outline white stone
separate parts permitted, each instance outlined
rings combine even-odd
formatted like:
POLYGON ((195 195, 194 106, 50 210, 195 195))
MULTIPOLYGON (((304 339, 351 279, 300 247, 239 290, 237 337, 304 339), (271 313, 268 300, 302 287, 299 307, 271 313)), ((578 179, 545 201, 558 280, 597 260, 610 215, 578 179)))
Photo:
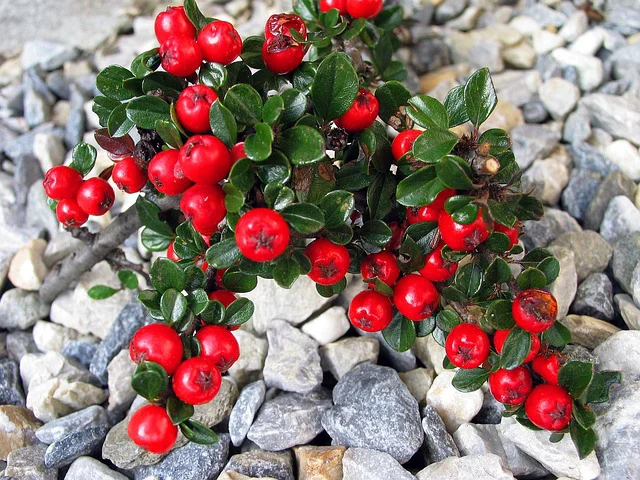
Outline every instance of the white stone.
POLYGON ((9 266, 8 277, 14 286, 22 289, 31 291, 38 290, 49 270, 44 263, 43 258, 43 253, 47 245, 46 241, 42 239, 33 239, 22 246, 15 254, 9 266))
POLYGON ((501 458, 492 454, 484 454, 482 455, 471 455, 463 457, 449 457, 442 461, 430 465, 416 474, 418 480, 516 480, 511 472, 507 470, 501 458))
POLYGON ((43 172, 46 172, 54 166, 62 165, 65 159, 66 151, 64 145, 58 136, 51 133, 36 133, 33 138, 33 154, 38 160, 43 172))
POLYGON ((131 385, 132 378, 137 366, 130 358, 129 349, 125 348, 112 359, 107 368, 108 378, 109 399, 108 408, 111 411, 124 409, 128 407, 135 398, 136 394, 131 385))
POLYGON ((347 317, 346 311, 343 307, 335 306, 330 308, 312 320, 304 324, 301 328, 302 332, 313 338, 321 345, 325 345, 334 341, 342 337, 350 329, 350 323, 347 317))
POLYGON ((412 349, 414 353, 427 367, 431 367, 435 370, 436 374, 440 374, 445 371, 446 371, 443 366, 443 361, 446 356, 446 352, 444 348, 434 340, 432 334, 425 337, 418 337, 412 349))
POLYGON ((640 211, 632 202, 629 198, 623 195, 620 195, 613 198, 609 203, 605 212, 600 228, 600 233, 603 238, 611 243, 615 241, 618 237, 640 230, 640 211))
POLYGON ((552 206, 556 205, 560 199, 563 190, 567 185, 569 181, 569 171, 566 166, 554 159, 535 160, 529 168, 525 172, 522 179, 525 190, 533 189, 533 195, 547 205, 552 206))
POLYGON ((510 65, 516 68, 523 69, 530 69, 535 65, 536 57, 536 52, 532 46, 525 42, 522 42, 515 46, 504 49, 502 53, 503 59, 510 65))
POLYGON ((442 418, 449 432, 453 433, 461 424, 470 422, 480 410, 482 406, 484 397, 480 389, 473 392, 465 393, 458 391, 451 383, 456 372, 450 371, 446 371, 439 374, 435 379, 427 394, 426 398, 427 404, 432 406, 442 418))
POLYGON ((510 21, 509 26, 517 30, 524 35, 530 36, 541 29, 540 25, 532 18, 528 16, 522 15, 521 16, 517 16, 510 21))
POLYGON ((558 314, 557 318, 560 320, 566 317, 577 292, 578 282, 577 272, 575 264, 575 253, 567 248, 556 246, 549 246, 549 250, 555 255, 559 262, 560 266, 560 272, 557 278, 548 288, 549 292, 557 299, 558 307, 558 314))
POLYGON ((589 91, 595 89, 602 83, 604 76, 604 68, 601 60, 595 57, 573 52, 564 48, 558 48, 552 52, 551 56, 563 66, 574 66, 578 71, 580 88, 584 91, 589 91))
POLYGON ((42 421, 47 422, 93 405, 99 404, 103 402, 107 399, 107 395, 102 389, 84 382, 72 382, 59 378, 53 378, 30 389, 26 401, 27 408, 31 409, 36 417, 42 421))
POLYGON ((636 147, 627 140, 620 139, 612 142, 606 146, 603 153, 606 158, 618 166, 618 167, 626 176, 635 181, 640 181, 640 153, 637 147, 636 147))
POLYGON ((407 387, 410 392, 422 407, 426 402, 426 395, 432 384, 435 374, 434 370, 430 368, 418 368, 416 369, 399 373, 400 378, 407 387))
POLYGON ((602 46, 605 40, 606 31, 600 27, 596 27, 587 31, 578 37, 569 47, 572 52, 590 56, 594 56, 602 46))
POLYGON ((569 81, 554 76, 542 84, 539 89, 539 96, 546 109, 555 120, 564 120, 569 113, 574 109, 580 97, 580 91, 578 87, 569 81))
POLYGON ((64 479, 65 480, 85 480, 89 479, 94 480, 127 480, 127 477, 111 469, 104 464, 93 458, 84 456, 75 460, 71 465, 64 479))
POLYGON ((20 371, 21 379, 26 391, 55 377, 61 378, 70 381, 75 381, 88 382, 95 381, 95 377, 83 366, 74 360, 68 358, 57 352, 49 352, 45 354, 33 353, 25 354, 20 361, 20 371))
POLYGON ((81 335, 76 330, 64 327, 48 321, 38 320, 33 328, 33 334, 34 342, 40 351, 45 352, 62 352, 65 345, 69 340, 78 340, 91 343, 95 343, 97 339, 90 335, 81 335))
POLYGON ((580 103, 586 107, 589 113, 592 126, 601 128, 617 138, 623 138, 629 141, 635 145, 640 146, 640 130, 636 127, 640 122, 640 101, 630 97, 628 98, 611 95, 596 93, 584 97, 580 103))
POLYGON ((380 348, 380 344, 376 338, 366 337, 348 337, 321 347, 319 351, 322 367, 324 371, 330 371, 334 376, 338 380, 355 366, 366 361, 376 363, 379 355, 380 348))
POLYGON ((532 40, 534 49, 538 55, 542 55, 565 45, 565 39, 558 35, 547 30, 539 30, 533 34, 532 40))
POLYGON ((558 34, 568 42, 572 42, 585 32, 587 31, 589 24, 589 19, 584 11, 579 10, 568 18, 560 30, 558 34))
POLYGON ((611 336, 599 345, 593 352, 598 360, 598 369, 620 371, 625 382, 640 378, 640 330, 629 330, 627 331, 621 331, 611 336))
MULTIPOLYGON (((363 448, 349 448, 345 453, 342 460, 343 472, 343 480, 415 480, 415 477, 407 471, 399 464, 397 460, 387 453, 371 449, 363 448)), ((319 478, 314 475, 313 478, 319 478)))
POLYGON ((234 336, 238 342, 240 349, 240 357, 228 371, 231 376, 238 384, 240 388, 244 385, 260 378, 267 354, 268 344, 266 339, 259 338, 250 333, 241 329, 233 332, 234 336))
POLYGON ((82 244, 81 240, 72 237, 70 233, 66 231, 61 231, 52 238, 48 243, 47 247, 44 252, 43 258, 45 263, 50 269, 54 264, 63 259, 76 250, 82 244))

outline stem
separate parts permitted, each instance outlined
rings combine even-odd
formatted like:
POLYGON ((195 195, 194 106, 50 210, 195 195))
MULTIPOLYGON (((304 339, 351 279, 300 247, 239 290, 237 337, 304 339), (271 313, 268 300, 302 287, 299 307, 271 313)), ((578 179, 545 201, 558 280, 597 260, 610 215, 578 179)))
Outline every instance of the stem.
POLYGON ((137 264, 132 262, 127 259, 122 249, 116 248, 107 255, 105 259, 114 271, 129 270, 136 272, 143 276, 149 285, 151 284, 151 279, 149 275, 145 270, 143 264, 137 264))

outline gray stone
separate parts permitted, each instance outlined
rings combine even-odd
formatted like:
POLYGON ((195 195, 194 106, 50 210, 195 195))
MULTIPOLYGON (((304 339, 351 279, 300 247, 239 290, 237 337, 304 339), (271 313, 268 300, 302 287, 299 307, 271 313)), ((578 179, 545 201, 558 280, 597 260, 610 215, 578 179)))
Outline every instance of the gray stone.
POLYGON ((611 95, 599 94, 600 93, 586 96, 581 100, 581 104, 585 106, 589 111, 592 125, 599 127, 618 138, 623 138, 638 146, 640 145, 640 132, 634 126, 640 122, 640 112, 638 108, 638 101, 631 102, 624 98, 611 95))
POLYGON ((581 232, 568 232, 562 235, 552 242, 551 246, 563 247, 573 251, 574 253, 575 266, 579 281, 583 280, 593 273, 598 273, 602 272, 606 269, 613 254, 613 249, 598 233, 590 230, 585 230, 581 232))
POLYGON ((268 344, 267 339, 259 338, 248 332, 241 329, 233 332, 234 336, 238 342, 240 350, 240 357, 231 367, 228 372, 235 381, 241 386, 256 380, 262 376, 262 372, 267 354, 268 344))
POLYGON ((132 378, 137 366, 130 358, 129 349, 124 349, 108 364, 109 410, 113 412, 119 412, 127 410, 135 398, 136 394, 131 385, 132 378))
POLYGON ((613 255, 611 264, 613 275, 624 291, 630 294, 634 294, 632 286, 634 275, 634 270, 640 262, 640 232, 633 232, 628 234, 618 237, 613 244, 613 255))
POLYGON ((493 76, 494 84, 500 101, 506 102, 516 107, 520 107, 533 100, 536 95, 541 82, 540 74, 534 70, 522 71, 512 70, 508 70, 493 76))
POLYGON ((492 39, 483 39, 475 42, 469 50, 467 56, 470 62, 475 66, 483 65, 490 69, 492 72, 497 73, 504 70, 504 63, 501 54, 502 45, 499 41, 492 39))
POLYGON ((563 120, 575 107, 580 97, 580 91, 577 86, 566 80, 555 77, 546 81, 539 89, 539 96, 546 109, 555 120, 563 120))
POLYGON ((576 143, 585 142, 592 134, 590 123, 589 112, 583 105, 578 105, 578 108, 571 113, 566 120, 563 129, 563 140, 569 143, 576 143))
POLYGON ((21 135, 13 141, 4 146, 4 152, 10 159, 17 163, 23 158, 33 155, 33 144, 35 135, 39 133, 53 133, 61 138, 63 137, 63 133, 60 128, 56 128, 51 124, 44 124, 46 125, 41 125, 30 131, 21 135))
POLYGON ((405 372, 415 369, 417 365, 416 356, 410 349, 404 352, 398 352, 389 345, 384 338, 381 332, 369 332, 357 331, 360 335, 377 339, 380 347, 380 357, 390 364, 396 371, 405 372))
POLYGON ((582 315, 569 315, 562 319, 562 324, 570 330, 572 334, 572 343, 580 345, 590 349, 595 348, 611 336, 621 330, 608 322, 590 316, 582 315))
POLYGON ((44 463, 44 458, 46 447, 43 443, 14 450, 7 456, 7 466, 4 473, 9 479, 42 480, 57 480, 58 476, 58 469, 47 468, 44 463))
POLYGON ((424 447, 426 460, 428 464, 436 463, 452 456, 459 457, 460 453, 454 440, 447 430, 445 425, 442 419, 436 410, 432 406, 428 405, 423 410, 422 426, 425 434, 424 439, 424 447))
POLYGON ((97 349, 97 344, 79 340, 68 340, 64 345, 64 347, 61 352, 64 356, 73 358, 88 369, 97 349))
POLYGON ((525 191, 531 190, 533 195, 546 205, 552 206, 557 204, 564 188, 566 187, 569 180, 569 171, 565 165, 552 158, 541 160, 535 160, 529 168, 524 173, 522 177, 522 184, 525 191))
POLYGON ((65 145, 70 149, 82 140, 86 125, 86 115, 84 109, 84 105, 86 100, 85 95, 74 83, 70 87, 70 95, 69 99, 70 103, 70 108, 65 126, 65 145))
POLYGON ((62 66, 64 62, 72 60, 77 57, 79 51, 75 48, 64 43, 52 42, 40 40, 33 40, 25 43, 22 51, 21 58, 22 67, 26 70, 32 67, 38 67, 43 70, 50 71, 56 70, 62 66))
POLYGON ((364 448, 349 448, 344 455, 342 464, 343 466, 344 480, 415 480, 415 477, 403 468, 393 457, 386 453, 364 448))
POLYGON ((401 463, 407 462, 419 448, 422 443, 424 435, 420 422, 418 404, 393 369, 367 363, 363 363, 355 367, 341 378, 333 391, 334 407, 327 411, 322 418, 322 425, 330 436, 334 445, 371 448, 388 453, 401 463))
POLYGON ((67 358, 57 352, 48 352, 45 354, 27 354, 23 356, 20 362, 20 370, 21 376, 25 390, 51 379, 56 378, 73 382, 82 382, 92 384, 98 384, 97 379, 79 363, 71 358, 67 358))
POLYGON ((457 17, 462 14, 465 9, 467 5, 467 0, 446 0, 438 6, 435 11, 435 22, 439 24, 443 24, 452 19, 457 17))
POLYGON ((303 445, 312 441, 323 429, 321 421, 323 414, 332 406, 331 395, 327 389, 321 389, 304 395, 295 393, 283 393, 271 400, 266 401, 261 408, 248 433, 247 438, 257 444, 261 449, 269 451, 280 451, 299 445, 303 445))
POLYGON ((640 380, 640 331, 634 330, 621 331, 611 336, 597 347, 593 352, 598 360, 597 369, 604 371, 608 370, 619 371, 622 373, 622 379, 624 383, 640 380))
POLYGON ((258 411, 264 401, 266 390, 264 381, 260 380, 250 384, 243 388, 231 412, 229 419, 229 431, 233 445, 237 447, 243 443, 258 411))
POLYGON ((269 477, 278 480, 295 480, 292 455, 289 451, 281 452, 267 452, 259 450, 254 450, 232 456, 223 471, 233 471, 247 476, 253 478, 269 477))
POLYGON ((555 27, 561 28, 567 19, 567 16, 543 4, 536 3, 525 9, 524 14, 536 21, 540 27, 544 28, 552 24, 555 27))
POLYGON ((636 191, 637 187, 635 183, 620 171, 616 171, 608 174, 601 182, 583 217, 585 228, 593 230, 598 230, 600 226, 606 210, 610 202, 614 197, 624 195, 631 199, 636 191))
POLYGON ((552 246, 548 249, 554 254, 560 265, 560 271, 558 276, 554 282, 549 287, 549 291, 553 294, 557 301, 558 305, 558 312, 557 319, 563 319, 568 313, 577 291, 578 285, 578 279, 575 262, 575 256, 574 252, 565 247, 557 246, 552 246))
POLYGON ((316 317, 302 325, 301 331, 315 340, 322 346, 335 341, 345 335, 351 326, 345 308, 338 306, 333 306, 328 309, 316 317))
POLYGON ((184 446, 173 450, 162 460, 156 464, 135 469, 135 480, 141 480, 153 479, 160 480, 171 480, 175 479, 186 480, 208 480, 214 478, 220 473, 228 460, 230 439, 228 434, 224 433, 219 435, 220 441, 212 445, 201 445, 190 442, 184 446))
POLYGON ((268 387, 275 387, 282 390, 300 393, 307 393, 318 387, 322 381, 323 377, 318 350, 318 343, 285 321, 273 321, 267 332, 269 347, 263 372, 265 382, 268 387))
POLYGON ((92 480, 127 480, 127 477, 111 469, 102 463, 90 457, 80 457, 72 463, 63 480, 85 480, 89 478, 92 480))
POLYGON ((235 384, 225 377, 218 393, 213 400, 205 404, 195 406, 193 419, 199 421, 207 426, 211 428, 217 425, 230 415, 234 404, 238 397, 239 393, 235 384))
POLYGON ((605 240, 612 242, 621 237, 629 233, 640 231, 640 212, 629 198, 625 196, 617 196, 611 200, 605 212, 600 228, 600 233, 605 240))
MULTIPOLYGON (((568 147, 571 154, 572 160, 576 168, 593 172, 604 176, 614 171, 618 170, 618 167, 612 162, 603 156, 597 148, 597 145, 592 145, 585 143, 573 144, 568 147)), ((606 141, 609 141, 608 134, 600 135, 604 132, 598 128, 594 128, 589 140, 595 144, 594 139, 601 136, 606 137, 606 141)))
POLYGON ((565 348, 562 353, 566 356, 567 361, 581 361, 590 363, 594 363, 597 361, 594 356, 587 348, 580 345, 569 344, 565 348))
POLYGON ((626 294, 618 294, 614 296, 614 300, 618 310, 619 310, 623 320, 630 330, 640 330, 640 310, 634 303, 632 297, 626 294))
POLYGON ((640 180, 640 153, 637 147, 626 140, 620 139, 609 143, 605 148, 603 153, 605 157, 611 162, 633 181, 637 181, 640 180))
POLYGON ((58 232, 48 243, 43 255, 43 259, 46 265, 50 268, 59 261, 66 257, 77 249, 82 244, 81 240, 73 238, 69 232, 64 231, 62 232, 58 232))
POLYGON ((59 468, 68 465, 81 456, 90 455, 98 452, 109 429, 109 425, 94 426, 77 431, 51 444, 47 449, 45 455, 45 466, 49 468, 59 468))
POLYGON ((49 306, 41 303, 37 292, 29 292, 25 290, 15 288, 5 291, 0 300, 0 328, 12 330, 17 329, 24 330, 33 326, 37 320, 44 318, 49 314, 49 306))
POLYGON ((472 455, 459 458, 457 457, 450 457, 440 462, 432 464, 417 473, 417 480, 446 480, 450 479, 463 480, 515 480, 515 477, 506 468, 501 458, 495 455, 489 454, 482 455, 472 455))
POLYGON ((24 95, 24 118, 30 127, 36 127, 50 121, 52 114, 52 104, 48 102, 46 97, 34 87, 29 85, 25 90, 24 95))
POLYGON ((586 278, 579 286, 577 292, 576 297, 572 306, 572 311, 577 314, 590 316, 605 320, 612 320, 614 316, 613 297, 613 290, 611 282, 605 273, 593 273, 586 278))
POLYGON ((564 233, 573 231, 576 232, 582 230, 577 221, 567 213, 561 210, 552 208, 545 208, 545 213, 543 217, 540 221, 526 221, 524 227, 524 234, 521 238, 527 251, 539 247, 546 247, 554 240, 564 233))
POLYGON ((552 58, 564 67, 569 66, 573 66, 578 70, 579 76, 579 83, 581 90, 587 92, 595 89, 601 84, 604 78, 604 68, 602 62, 599 58, 582 54, 563 48, 557 48, 551 54, 552 58))
POLYGON ((610 58, 613 65, 613 72, 616 78, 622 79, 640 71, 640 60, 638 59, 640 55, 640 45, 636 43, 621 48, 615 51, 610 58))
POLYGON ((523 113, 525 122, 531 124, 539 124, 544 122, 550 117, 542 102, 540 101, 533 101, 527 103, 522 106, 523 113))
POLYGON ((90 428, 108 425, 109 421, 106 412, 103 407, 95 405, 52 421, 39 428, 36 432, 37 439, 46 444, 51 444, 60 440, 74 433, 90 428))
MULTIPOLYGON (((63 70, 57 70, 48 74, 45 79, 48 89, 52 92, 58 97, 64 101, 68 100, 70 92, 68 80, 65 75, 63 70)), ((57 108, 54 104, 54 110, 57 108)), ((56 116, 54 111, 54 119, 56 116)))
POLYGON ((417 74, 420 75, 436 70, 451 63, 449 49, 444 41, 439 38, 427 38, 419 42, 415 47, 411 58, 412 64, 415 69, 417 74))
POLYGON ((18 366, 16 362, 10 359, 5 358, 5 359, 0 360, 0 405, 12 405, 25 406, 25 396, 20 379, 18 366))
POLYGON ((19 363, 25 354, 36 353, 39 352, 33 340, 33 335, 29 332, 15 331, 7 334, 6 341, 6 347, 9 358, 19 363))
POLYGON ((27 200, 27 206, 25 214, 27 221, 27 225, 37 228, 46 230, 51 235, 58 231, 59 227, 59 223, 54 213, 49 207, 47 203, 47 196, 41 183, 36 181, 29 189, 27 200))
POLYGON ((483 403, 481 409, 476 416, 472 419, 472 423, 477 424, 485 424, 492 425, 499 424, 502 419, 502 414, 505 410, 505 406, 495 399, 489 390, 484 392, 483 403))
POLYGON ((32 331, 34 341, 39 350, 43 352, 61 352, 68 341, 73 340, 96 341, 95 337, 88 335, 80 335, 76 330, 58 325, 48 321, 38 320, 34 326, 32 331))
POLYGON ((377 339, 366 337, 349 337, 321 347, 319 352, 323 369, 331 372, 337 380, 357 365, 363 362, 369 362, 376 363, 378 359, 380 344, 377 339))
POLYGON ((527 168, 534 160, 545 158, 550 155, 557 145, 560 139, 560 133, 545 126, 528 124, 524 124, 516 127, 511 131, 511 137, 513 144, 513 151, 521 168, 527 168))

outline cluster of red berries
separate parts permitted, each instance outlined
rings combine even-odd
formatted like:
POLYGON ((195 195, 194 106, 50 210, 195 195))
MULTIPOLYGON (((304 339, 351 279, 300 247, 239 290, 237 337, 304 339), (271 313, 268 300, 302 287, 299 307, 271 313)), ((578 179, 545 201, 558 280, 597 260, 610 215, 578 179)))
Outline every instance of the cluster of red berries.
MULTIPOLYGON (((200 405, 210 402, 217 394, 222 383, 221 375, 228 370, 239 357, 240 353, 238 342, 230 331, 223 326, 209 325, 200 328, 195 335, 200 345, 200 354, 184 360, 183 344, 179 334, 168 325, 158 323, 145 326, 136 332, 130 344, 130 357, 136 363, 153 362, 161 366, 171 378, 171 388, 177 398, 190 405, 200 405)), ((177 439, 178 429, 172 422, 165 408, 155 405, 149 405, 139 409, 132 415, 128 428, 129 437, 138 445, 153 453, 165 453, 171 449, 177 439)))
POLYGON ((383 7, 383 0, 320 0, 320 10, 323 12, 327 12, 333 9, 337 9, 341 15, 349 15, 353 18, 365 18, 367 19, 376 17, 381 11, 383 7))

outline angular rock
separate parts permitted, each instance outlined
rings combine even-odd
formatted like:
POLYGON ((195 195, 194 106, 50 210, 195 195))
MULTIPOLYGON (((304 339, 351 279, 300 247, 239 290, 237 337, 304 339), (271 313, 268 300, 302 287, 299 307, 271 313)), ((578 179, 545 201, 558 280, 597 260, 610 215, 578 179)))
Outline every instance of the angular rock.
POLYGON ((573 111, 566 119, 563 130, 563 139, 569 143, 573 143, 584 142, 590 137, 592 132, 590 124, 589 111, 583 106, 578 104, 578 108, 573 111))
POLYGON ((28 242, 18 249, 10 263, 8 274, 9 279, 15 287, 30 291, 38 290, 49 270, 44 263, 43 258, 43 254, 47 244, 45 240, 39 239, 35 239, 28 242))
POLYGON ((37 292, 30 292, 17 288, 6 290, 0 299, 0 327, 6 329, 12 330, 17 329, 24 330, 33 326, 38 319, 45 318, 49 313, 49 307, 41 303, 37 292))
POLYGON ((546 81, 540 88, 538 92, 541 100, 554 120, 564 120, 569 113, 574 109, 580 97, 580 91, 575 85, 568 81, 560 78, 555 77, 546 81))
POLYGON ((531 124, 538 124, 543 123, 550 117, 542 102, 540 101, 533 101, 529 102, 522 106, 523 114, 525 122, 531 124))
POLYGON ((314 339, 320 345, 324 345, 336 341, 346 333, 350 327, 350 323, 347 317, 345 308, 339 306, 335 306, 330 308, 312 320, 304 324, 301 328, 302 332, 314 339))
POLYGON ((232 456, 224 469, 226 471, 232 471, 255 478, 266 477, 271 477, 277 480, 295 480, 292 455, 289 451, 281 452, 266 452, 259 450, 256 450, 232 456))
POLYGON ((446 355, 445 349, 433 339, 432 334, 425 337, 418 337, 412 349, 423 364, 429 368, 433 368, 436 374, 440 374, 444 371, 443 362, 444 358, 446 355))
POLYGON ((46 265, 50 268, 56 263, 66 257, 79 247, 82 243, 81 240, 73 238, 69 232, 63 231, 55 235, 48 243, 43 255, 43 259, 46 265))
POLYGON ((58 476, 58 470, 47 468, 44 463, 44 457, 47 446, 40 444, 30 446, 15 450, 8 455, 7 460, 7 466, 4 472, 5 476, 12 479, 39 480, 57 480, 58 476))
POLYGON ((589 27, 589 19, 587 15, 584 11, 579 10, 568 18, 558 33, 563 38, 568 42, 573 42, 581 35, 587 31, 589 27))
POLYGON ((94 426, 77 431, 51 444, 47 449, 45 455, 45 466, 49 468, 59 468, 70 464, 76 459, 82 456, 89 455, 98 452, 109 429, 109 425, 104 425, 94 426))
POLYGON ((435 373, 433 369, 423 368, 419 368, 406 372, 399 373, 400 378, 407 387, 412 395, 418 402, 422 406, 426 404, 426 394, 431 386, 435 373))
POLYGON ((596 232, 590 230, 586 230, 581 232, 568 232, 562 235, 552 242, 551 246, 556 247, 566 248, 574 252, 575 266, 579 281, 584 281, 590 274, 603 272, 606 269, 613 254, 613 250, 609 244, 596 232))
POLYGON ((518 69, 529 69, 534 67, 537 58, 534 48, 525 42, 522 42, 512 47, 505 48, 502 52, 502 57, 507 64, 518 69))
POLYGON ((221 388, 215 398, 211 401, 205 404, 195 406, 193 419, 199 421, 207 426, 211 428, 217 425, 230 415, 230 414, 239 394, 237 387, 233 382, 225 377, 222 382, 221 388))
POLYGON ((557 301, 558 305, 558 313, 557 318, 560 319, 566 317, 577 292, 578 284, 574 252, 564 247, 552 245, 549 249, 560 263, 560 271, 558 276, 554 282, 549 287, 549 291, 553 294, 557 301))
POLYGON ((605 157, 613 163, 627 176, 634 181, 640 181, 640 153, 638 152, 638 148, 626 140, 615 140, 606 147, 603 153, 605 157))
POLYGON ((344 480, 386 480, 390 479, 399 480, 415 480, 415 477, 402 467, 393 457, 386 453, 366 448, 349 448, 344 455, 342 465, 343 463, 344 480))
POLYGON ((495 455, 489 454, 482 455, 472 455, 459 458, 457 457, 450 457, 440 462, 432 464, 417 473, 417 480, 443 480, 455 478, 457 480, 513 480, 516 478, 505 467, 501 458, 495 455))
POLYGON ((588 109, 590 116, 592 125, 599 127, 618 138, 623 138, 638 146, 640 145, 640 131, 634 127, 640 120, 640 110, 637 102, 629 102, 624 98, 611 95, 596 93, 584 97, 580 102, 588 109))
POLYGON ((410 350, 403 352, 398 352, 389 345, 384 338, 381 332, 370 332, 358 331, 359 334, 363 336, 377 339, 380 349, 380 358, 392 366, 397 372, 405 372, 416 368, 417 363, 415 354, 410 350))
POLYGON ((511 132, 511 137, 513 144, 513 151, 519 164, 523 169, 528 167, 534 160, 545 158, 554 150, 560 139, 559 133, 545 126, 528 124, 524 124, 514 128, 511 132))
POLYGON ((600 128, 594 127, 588 140, 589 143, 575 144, 570 145, 569 148, 574 166, 579 169, 592 171, 604 176, 619 169, 616 165, 602 155, 601 150, 605 148, 612 141, 612 137, 606 132, 600 128))
POLYGON ((427 404, 432 406, 442 418, 449 432, 453 432, 462 424, 471 421, 476 414, 480 411, 483 403, 483 393, 479 390, 467 393, 459 392, 451 383, 455 372, 450 371, 446 371, 439 374, 435 379, 430 389, 427 394, 427 404))
POLYGON ((614 316, 613 297, 612 284, 608 277, 602 273, 595 273, 590 275, 580 284, 572 307, 572 311, 580 315, 585 315, 598 318, 604 320, 612 320, 614 316))
MULTIPOLYGON (((34 136, 33 153, 40 163, 41 169, 45 172, 57 165, 61 165, 64 161, 66 153, 66 150, 61 140, 55 135, 51 133, 39 133, 34 136)), ((51 209, 48 213, 52 215, 51 209)))
POLYGON ((565 39, 558 34, 545 30, 539 30, 533 33, 532 39, 534 50, 538 55, 542 55, 548 53, 556 48, 562 47, 565 43, 565 39))
POLYGON ((564 165, 553 159, 545 159, 543 160, 535 160, 525 172, 522 178, 523 185, 523 189, 527 190, 532 190, 533 195, 546 205, 557 205, 563 190, 569 181, 569 171, 564 165))
POLYGON ((298 470, 298 480, 343 480, 343 457, 347 449, 344 447, 328 447, 306 446, 302 446, 294 448, 298 470))
POLYGON ((259 380, 244 387, 240 393, 239 397, 232 410, 229 419, 229 431, 233 445, 237 447, 241 445, 244 441, 257 413, 264 401, 266 390, 264 381, 259 380))
POLYGON ((38 350, 33 340, 33 337, 30 332, 16 331, 7 334, 6 341, 6 347, 9 358, 16 362, 20 362, 23 357, 27 354, 34 353, 38 353, 38 350))
POLYGON ((417 402, 411 395, 394 370, 367 363, 363 363, 355 367, 341 378, 333 391, 334 407, 327 411, 322 418, 322 425, 330 436, 334 445, 371 448, 388 453, 401 463, 407 462, 420 447, 424 436, 421 426, 417 402))
POLYGON ((572 343, 584 346, 590 349, 594 349, 611 336, 620 331, 619 328, 605 321, 585 315, 568 315, 562 320, 562 324, 568 328, 572 334, 572 343))
POLYGON ((425 434, 424 441, 424 447, 426 460, 428 464, 437 463, 449 457, 459 457, 460 453, 454 440, 447 430, 444 422, 434 407, 427 405, 423 411, 422 426, 425 434))
POLYGON ((42 40, 32 40, 25 43, 22 52, 20 60, 23 68, 26 70, 33 67, 38 67, 43 70, 48 71, 58 70, 66 62, 74 59, 78 56, 79 52, 76 48, 67 44, 42 40))
POLYGON ((623 320, 630 330, 640 330, 640 309, 636 307, 631 296, 624 294, 618 294, 614 296, 614 300, 623 320))
POLYGON ((533 4, 527 8, 524 13, 535 21, 540 27, 544 28, 550 25, 558 28, 562 26, 567 19, 567 16, 559 11, 555 10, 544 4, 533 4))
POLYGON ((640 232, 634 232, 629 234, 618 237, 614 244, 613 255, 611 265, 614 276, 624 291, 633 294, 632 283, 634 276, 634 270, 640 261, 640 232))
POLYGON ((56 352, 50 352, 46 354, 27 354, 21 359, 20 366, 20 373, 25 391, 53 378, 57 378, 73 382, 77 381, 92 384, 98 384, 97 379, 79 363, 56 352))
POLYGON ((459 16, 464 11, 467 6, 467 0, 445 0, 435 9, 435 22, 438 24, 442 24, 459 16))
POLYGON ((640 341, 640 331, 634 330, 621 331, 611 336, 597 347, 593 353, 598 360, 597 369, 602 371, 611 370, 621 372, 624 383, 640 380, 640 347, 638 342, 640 341))
POLYGON ((582 91, 590 91, 598 87, 602 82, 604 78, 604 70, 602 62, 599 58, 580 54, 564 48, 558 48, 551 53, 553 59, 563 66, 573 66, 578 70, 579 76, 579 84, 582 91))
POLYGON ((566 188, 562 194, 562 202, 564 207, 574 218, 583 219, 584 215, 595 196, 602 179, 601 174, 589 170, 578 168, 573 168, 569 181, 566 188))
POLYGON ((561 235, 566 232, 582 230, 577 221, 567 213, 557 209, 549 208, 545 208, 545 213, 543 217, 540 221, 526 221, 524 228, 525 233, 521 238, 526 249, 529 250, 539 247, 546 247, 550 243, 561 235))
POLYGON ((73 340, 96 341, 95 337, 88 335, 81 335, 75 330, 58 325, 48 321, 38 320, 33 327, 33 339, 38 349, 43 352, 61 352, 68 341, 73 340))
POLYGON ((90 457, 80 457, 73 462, 63 480, 85 480, 89 478, 93 480, 127 480, 127 477, 111 469, 102 463, 90 457))
POLYGON ((35 434, 40 441, 48 445, 58 441, 74 433, 87 429, 102 426, 108 426, 109 422, 106 412, 103 407, 95 405, 79 411, 49 422, 37 430, 35 434))
POLYGON ((81 409, 104 402, 107 398, 106 393, 101 389, 92 385, 82 382, 70 382, 66 380, 58 378, 53 378, 35 386, 31 386, 26 400, 27 407, 31 409, 36 417, 43 421, 47 422, 81 409))
POLYGON ((640 231, 640 209, 639 211, 627 196, 617 196, 611 200, 605 212, 603 220, 599 230, 604 239, 611 242, 617 238, 632 232, 640 231))
POLYGON ((2 359, 0 362, 0 405, 8 405, 25 406, 25 395, 20 380, 19 369, 17 363, 10 359, 2 359))
POLYGON ((318 350, 318 343, 285 321, 278 320, 272 322, 267 332, 267 337, 269 344, 269 348, 263 372, 265 382, 268 387, 275 387, 282 390, 300 393, 308 393, 318 387, 322 381, 323 377, 318 350))
POLYGON ((602 181, 599 186, 584 215, 584 222, 585 228, 593 230, 599 230, 602 221, 606 210, 610 202, 614 197, 622 195, 632 198, 637 189, 636 184, 621 172, 617 171, 608 174, 602 181))
POLYGON ((378 359, 380 344, 375 338, 363 337, 349 337, 329 344, 321 347, 319 352, 323 369, 331 372, 337 380, 357 365, 364 362, 376 363, 378 359))
POLYGON ((232 333, 238 342, 240 350, 240 357, 228 371, 234 380, 241 386, 256 380, 261 376, 267 354, 268 344, 266 339, 259 338, 250 333, 243 330, 237 330, 232 333))
POLYGON ((65 344, 61 352, 64 356, 72 358, 79 362, 88 369, 97 349, 97 344, 79 340, 68 340, 65 344))
POLYGON ((473 418, 472 423, 477 424, 495 425, 500 423, 502 419, 502 414, 505 410, 504 405, 497 401, 493 396, 489 390, 484 392, 483 404, 479 413, 473 418))
POLYGON ((10 405, 0 405, 0 459, 5 461, 10 453, 15 450, 37 444, 38 440, 35 435, 35 431, 43 424, 34 417, 31 411, 23 407, 10 405))
POLYGON ((107 369, 108 373, 109 405, 108 405, 109 410, 119 412, 128 409, 135 398, 136 394, 131 385, 132 378, 137 366, 131 359, 128 349, 123 349, 109 364, 107 369))

